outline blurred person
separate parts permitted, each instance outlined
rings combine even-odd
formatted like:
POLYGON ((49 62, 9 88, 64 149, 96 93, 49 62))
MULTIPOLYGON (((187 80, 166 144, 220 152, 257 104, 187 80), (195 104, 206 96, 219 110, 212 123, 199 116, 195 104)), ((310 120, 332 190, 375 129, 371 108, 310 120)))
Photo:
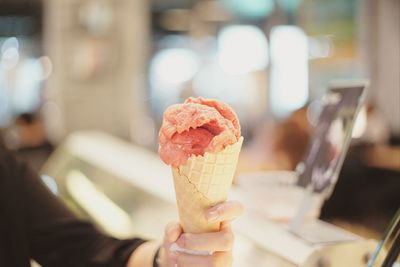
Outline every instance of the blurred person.
POLYGON ((227 202, 217 205, 206 211, 204 215, 211 222, 221 222, 221 230, 215 233, 193 234, 183 233, 181 226, 177 223, 172 223, 166 226, 164 240, 162 245, 156 241, 149 241, 138 238, 119 240, 100 233, 93 225, 78 219, 44 186, 36 174, 32 172, 27 165, 18 161, 11 152, 7 150, 0 143, 0 266, 25 267, 29 266, 30 259, 35 260, 44 267, 149 267, 153 266, 166 267, 191 267, 202 266, 226 267, 231 266, 232 258, 232 248, 234 236, 230 227, 229 221, 240 215, 243 209, 240 203, 234 202, 227 202), (209 251, 213 253, 206 256, 193 255, 171 250, 170 246, 175 243, 183 249, 203 251, 209 251))
MULTIPOLYGON (((254 139, 250 145, 242 153, 238 168, 239 171, 281 170, 295 170, 298 163, 302 161, 304 156, 312 134, 313 128, 308 119, 307 114, 308 106, 304 106, 291 114, 287 119, 281 122, 273 123, 264 123, 255 133, 254 139)), ((390 134, 389 126, 387 121, 379 110, 372 104, 366 105, 366 127, 361 137, 352 141, 355 143, 362 143, 376 145, 387 144, 389 140, 390 134)))
POLYGON ((238 167, 239 171, 281 170, 295 170, 298 163, 302 160, 310 139, 312 129, 307 118, 307 107, 303 107, 292 113, 290 117, 281 122, 275 123, 264 123, 255 133, 253 141, 248 148, 244 150, 241 156, 238 167))

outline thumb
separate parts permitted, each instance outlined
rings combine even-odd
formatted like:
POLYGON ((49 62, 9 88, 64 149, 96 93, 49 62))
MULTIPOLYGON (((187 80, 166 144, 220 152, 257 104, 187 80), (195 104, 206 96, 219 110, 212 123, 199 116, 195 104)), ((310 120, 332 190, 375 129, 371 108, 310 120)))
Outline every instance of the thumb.
POLYGON ((179 223, 175 222, 171 222, 166 226, 165 231, 164 241, 168 243, 172 243, 176 241, 182 233, 183 231, 179 223))

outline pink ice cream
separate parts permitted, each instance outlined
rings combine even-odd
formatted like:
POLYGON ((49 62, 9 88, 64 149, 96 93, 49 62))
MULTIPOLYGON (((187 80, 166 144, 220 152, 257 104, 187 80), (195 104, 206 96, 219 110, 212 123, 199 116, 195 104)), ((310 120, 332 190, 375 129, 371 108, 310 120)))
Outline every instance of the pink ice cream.
POLYGON ((217 152, 221 151, 226 147, 237 142, 241 135, 239 121, 234 111, 226 104, 213 99, 205 99, 200 97, 198 98, 189 98, 182 104, 171 105, 164 113, 163 123, 159 133, 159 153, 161 158, 165 163, 174 167, 185 164, 189 157, 193 155, 204 155, 205 152, 217 152))

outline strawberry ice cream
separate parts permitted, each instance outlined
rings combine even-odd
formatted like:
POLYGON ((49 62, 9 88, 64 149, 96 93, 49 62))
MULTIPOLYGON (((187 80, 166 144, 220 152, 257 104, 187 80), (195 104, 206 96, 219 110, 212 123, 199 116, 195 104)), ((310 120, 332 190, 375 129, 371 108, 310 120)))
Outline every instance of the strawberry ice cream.
POLYGON ((165 111, 162 126, 159 133, 159 153, 161 158, 165 163, 174 167, 185 164, 189 157, 193 155, 204 155, 205 152, 217 152, 221 151, 226 147, 237 142, 241 135, 239 122, 237 117, 233 110, 226 104, 212 99, 205 99, 200 97, 198 98, 189 98, 182 104, 172 105, 165 111))

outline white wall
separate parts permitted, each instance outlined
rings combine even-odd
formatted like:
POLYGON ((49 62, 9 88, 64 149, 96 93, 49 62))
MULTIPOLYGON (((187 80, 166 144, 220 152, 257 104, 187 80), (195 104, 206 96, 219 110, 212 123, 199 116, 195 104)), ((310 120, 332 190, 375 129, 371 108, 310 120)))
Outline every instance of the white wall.
POLYGON ((360 22, 362 55, 363 61, 367 67, 366 70, 367 76, 371 77, 370 99, 374 101, 382 112, 390 125, 392 133, 400 135, 400 1, 396 0, 360 0, 361 7, 360 22))
MULTIPOLYGON (((95 129, 105 131, 126 139, 131 137, 132 125, 141 125, 140 121, 143 114, 143 103, 145 88, 144 73, 147 60, 149 35, 149 1, 139 1, 123 0, 115 1, 45 0, 45 49, 53 63, 54 71, 47 84, 45 95, 47 101, 43 109, 48 137, 52 142, 57 143, 68 134, 74 131, 84 129, 95 129), (79 8, 82 4, 93 2, 113 6, 112 29, 105 34, 92 34, 80 26, 79 19, 79 8), (103 70, 96 74, 96 67, 107 66, 103 70), (102 59, 107 60, 104 65, 102 59), (87 55, 93 53, 91 57, 87 55)), ((108 18, 101 9, 93 13, 95 18, 108 18)), ((90 12, 84 10, 85 16, 90 16, 90 12)))

